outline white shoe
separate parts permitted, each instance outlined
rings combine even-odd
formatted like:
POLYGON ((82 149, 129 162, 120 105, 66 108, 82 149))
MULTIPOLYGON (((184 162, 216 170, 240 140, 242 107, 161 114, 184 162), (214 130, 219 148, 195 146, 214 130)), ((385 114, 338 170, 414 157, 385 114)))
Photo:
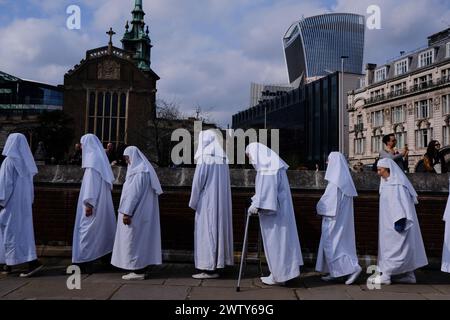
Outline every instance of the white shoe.
POLYGON ((321 279, 322 280, 326 282, 328 282, 336 280, 336 278, 331 276, 332 275, 325 275, 327 276, 322 276, 321 279))
POLYGON ((377 277, 377 281, 379 278, 379 282, 378 283, 382 285, 390 285, 391 283, 391 277, 389 275, 383 274, 382 275, 377 277))
POLYGON ((260 278, 262 282, 263 283, 267 285, 283 285, 286 283, 282 282, 276 282, 273 278, 272 274, 271 274, 267 277, 262 277, 260 278))
POLYGON ((26 273, 22 273, 18 276, 22 278, 27 278, 32 276, 34 275, 43 269, 44 265, 40 265, 38 266, 34 269, 26 273))
POLYGON ((415 284, 417 283, 416 278, 414 272, 408 272, 401 277, 393 280, 397 283, 410 284, 415 284))
POLYGON ((380 276, 378 273, 378 275, 374 277, 369 277, 371 278, 367 279, 367 284, 378 285, 389 285, 391 284, 391 280, 390 276, 381 274, 380 276))
POLYGON ((217 273, 210 274, 203 272, 201 273, 192 275, 192 278, 197 279, 214 279, 219 278, 219 274, 217 273))
POLYGON ((350 285, 354 283, 357 279, 361 273, 362 272, 362 268, 358 266, 358 269, 354 273, 349 276, 345 283, 346 285, 350 285))
POLYGON ((122 279, 125 280, 145 280, 145 274, 137 274, 133 272, 126 275, 122 276, 122 279))

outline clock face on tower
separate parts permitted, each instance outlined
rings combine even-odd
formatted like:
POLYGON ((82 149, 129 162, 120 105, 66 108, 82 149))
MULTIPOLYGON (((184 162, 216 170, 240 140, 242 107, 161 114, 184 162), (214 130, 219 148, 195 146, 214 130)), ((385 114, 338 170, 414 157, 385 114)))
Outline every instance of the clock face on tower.
POLYGON ((113 60, 109 59, 103 61, 99 63, 98 68, 98 79, 101 80, 120 80, 120 64, 113 60))

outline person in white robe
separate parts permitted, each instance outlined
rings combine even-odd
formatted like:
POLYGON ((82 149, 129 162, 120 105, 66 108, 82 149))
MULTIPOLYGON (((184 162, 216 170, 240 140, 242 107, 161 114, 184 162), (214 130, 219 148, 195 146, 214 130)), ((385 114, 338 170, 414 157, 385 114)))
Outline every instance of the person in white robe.
MULTIPOLYGON (((6 265, 5 249, 4 245, 3 236, 2 230, 0 225, 0 272, 6 271, 4 269, 6 265)), ((1 173, 1 168, 0 171, 1 173)), ((0 212, 1 214, 1 209, 0 212)))
POLYGON ((132 272, 122 277, 125 280, 144 280, 147 267, 151 265, 162 265, 160 222, 160 218, 158 196, 163 193, 161 187, 158 177, 153 167, 145 156, 138 148, 132 146, 126 148, 123 155, 128 165, 126 180, 124 184, 118 212, 119 214, 115 239, 111 263, 115 266, 132 272))
POLYGON ((218 137, 214 130, 206 130, 199 133, 199 144, 195 156, 196 166, 189 205, 195 212, 194 249, 194 257, 195 267, 201 272, 193 275, 194 279, 208 279, 220 277, 218 270, 234 264, 231 190, 228 161, 218 137))
POLYGON ((325 192, 316 206, 317 212, 322 218, 322 229, 320 243, 317 258, 316 271, 330 274, 321 278, 325 281, 328 281, 345 276, 349 276, 345 284, 352 284, 360 274, 362 269, 359 265, 356 250, 354 221, 353 198, 358 195, 352 179, 346 159, 340 152, 332 152, 328 157, 328 163, 325 178, 328 182, 325 192))
POLYGON ((92 262, 111 253, 113 248, 115 234, 116 224, 115 212, 111 193, 115 179, 104 149, 98 138, 92 134, 88 134, 81 137, 82 157, 82 168, 85 169, 78 201, 73 237, 72 260, 73 264, 79 264, 87 270, 91 270, 92 262))
POLYGON ((445 229, 444 240, 442 258, 441 271, 448 273, 450 273, 450 186, 449 189, 449 195, 444 214, 443 219, 443 220, 445 224, 445 229))
POLYGON ((258 143, 250 143, 246 150, 246 154, 257 172, 255 183, 255 194, 252 198, 252 203, 249 209, 249 213, 254 214, 258 213, 265 255, 271 275, 260 278, 263 283, 268 285, 281 284, 300 275, 300 268, 303 264, 303 261, 295 216, 288 178, 286 172, 288 165, 273 151, 265 145, 258 143))
POLYGON ((418 203, 416 191, 404 173, 393 160, 386 158, 378 160, 378 174, 381 178, 380 186, 379 215, 379 233, 378 266, 381 276, 377 280, 381 284, 387 285, 394 281, 402 283, 416 283, 414 271, 415 270, 428 264, 426 254, 415 207, 418 203))
POLYGON ((33 225, 32 206, 34 199, 34 193, 33 178, 38 171, 27 141, 24 135, 17 133, 9 135, 2 153, 7 158, 3 161, 0 170, 0 262, 6 265, 5 271, 9 272, 11 267, 28 262, 28 272, 21 273, 19 277, 28 277, 34 275, 44 267, 37 259, 33 225))

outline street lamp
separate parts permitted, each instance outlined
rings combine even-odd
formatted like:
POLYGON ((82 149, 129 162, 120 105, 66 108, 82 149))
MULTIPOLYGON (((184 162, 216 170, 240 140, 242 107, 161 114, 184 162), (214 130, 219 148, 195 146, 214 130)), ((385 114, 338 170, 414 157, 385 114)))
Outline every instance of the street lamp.
POLYGON ((344 116, 344 60, 349 58, 349 56, 342 55, 341 58, 341 66, 340 87, 339 119, 339 151, 346 156, 345 151, 345 132, 344 127, 345 129, 344 116))
POLYGON ((265 102, 264 105, 264 129, 267 129, 267 106, 265 102))

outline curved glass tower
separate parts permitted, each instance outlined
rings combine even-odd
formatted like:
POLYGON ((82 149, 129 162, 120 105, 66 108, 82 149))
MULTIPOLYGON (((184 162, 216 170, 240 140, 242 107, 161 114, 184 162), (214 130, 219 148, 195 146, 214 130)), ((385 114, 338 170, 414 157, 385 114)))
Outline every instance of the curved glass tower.
POLYGON ((290 26, 283 38, 283 42, 289 80, 292 83, 305 78, 312 78, 324 76, 333 72, 341 70, 341 56, 347 56, 344 65, 344 72, 361 74, 363 69, 363 58, 364 46, 365 24, 364 16, 347 13, 333 13, 303 18, 290 26))

